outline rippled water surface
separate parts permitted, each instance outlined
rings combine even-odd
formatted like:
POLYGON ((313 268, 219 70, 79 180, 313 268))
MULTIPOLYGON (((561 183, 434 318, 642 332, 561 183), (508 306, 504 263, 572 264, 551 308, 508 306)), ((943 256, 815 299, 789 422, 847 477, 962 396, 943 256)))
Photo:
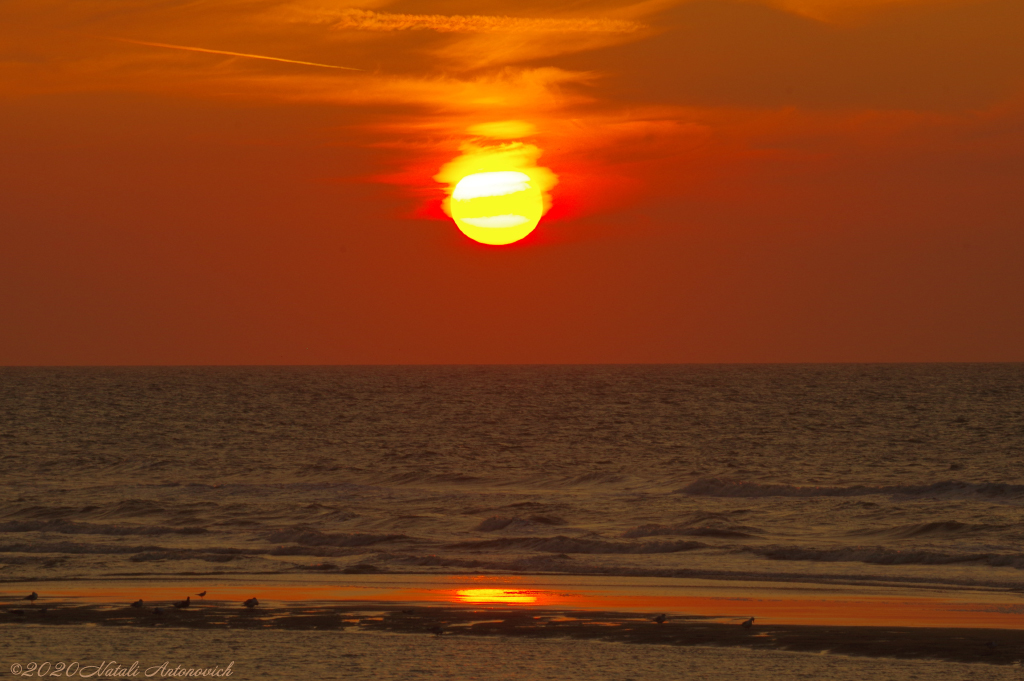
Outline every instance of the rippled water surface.
POLYGON ((1024 586, 1024 365, 898 365, 710 366, 1 369, 0 378, 0 580, 90 578, 127 574, 369 572, 513 572, 818 580, 864 580, 1024 586))

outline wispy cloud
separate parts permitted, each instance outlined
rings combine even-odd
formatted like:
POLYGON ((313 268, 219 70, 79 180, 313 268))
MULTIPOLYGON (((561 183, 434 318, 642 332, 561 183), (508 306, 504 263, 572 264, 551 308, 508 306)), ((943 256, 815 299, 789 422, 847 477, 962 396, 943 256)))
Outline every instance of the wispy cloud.
POLYGON ((632 21, 602 18, 527 18, 503 16, 469 15, 441 15, 388 13, 356 9, 347 9, 328 15, 335 29, 378 31, 429 30, 441 32, 462 33, 523 32, 532 33, 631 33, 646 27, 642 24, 632 21))

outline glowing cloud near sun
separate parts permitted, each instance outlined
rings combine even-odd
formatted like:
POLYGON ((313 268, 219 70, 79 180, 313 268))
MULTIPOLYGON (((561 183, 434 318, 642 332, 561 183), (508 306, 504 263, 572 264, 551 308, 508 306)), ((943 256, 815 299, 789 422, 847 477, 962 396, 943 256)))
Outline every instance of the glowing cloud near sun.
MULTIPOLYGON (((549 191, 557 182, 557 176, 549 169, 535 164, 542 152, 537 146, 517 141, 490 142, 477 139, 463 144, 460 148, 463 154, 442 167, 434 180, 448 184, 449 195, 442 207, 465 235, 478 242, 491 245, 505 245, 518 241, 532 232, 551 205, 549 191)), ((533 127, 519 120, 473 126, 471 133, 500 139, 532 133, 533 127)))

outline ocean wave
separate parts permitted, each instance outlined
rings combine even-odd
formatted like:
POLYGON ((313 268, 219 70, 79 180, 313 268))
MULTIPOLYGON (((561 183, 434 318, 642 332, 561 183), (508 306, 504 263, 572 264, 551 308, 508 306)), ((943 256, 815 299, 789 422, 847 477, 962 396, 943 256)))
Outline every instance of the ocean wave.
POLYGON ((384 482, 395 485, 419 485, 442 484, 468 484, 484 482, 484 479, 480 477, 458 473, 446 473, 426 474, 418 472, 406 472, 392 475, 385 478, 384 482))
POLYGON ((672 541, 637 543, 613 542, 581 538, 574 538, 559 535, 554 537, 524 537, 462 542, 446 545, 449 549, 472 550, 526 550, 550 553, 567 554, 637 554, 672 553, 705 548, 707 544, 691 541, 672 541))
POLYGON ((293 544, 289 545, 284 545, 264 550, 260 552, 263 555, 278 556, 299 556, 329 558, 336 558, 362 554, 366 552, 357 547, 343 547, 326 545, 316 546, 305 546, 293 544))
POLYGON ((3 514, 7 517, 12 518, 26 518, 42 520, 67 518, 66 517, 79 514, 82 510, 78 507, 58 506, 28 506, 3 514))
POLYGON ((312 516, 322 520, 329 519, 336 522, 350 520, 359 517, 357 513, 329 505, 317 503, 311 503, 295 510, 295 516, 312 516))
POLYGON ((7 565, 27 565, 49 567, 56 567, 64 564, 67 559, 60 557, 56 558, 30 555, 26 556, 0 555, 0 564, 7 565))
POLYGON ((1024 569, 1024 554, 976 553, 949 553, 925 550, 898 550, 879 547, 845 547, 824 549, 797 547, 745 547, 743 551, 774 560, 832 562, 857 562, 880 565, 946 565, 960 563, 974 563, 994 567, 1009 567, 1017 569, 1024 569))
POLYGON ((434 554, 422 556, 397 556, 392 558, 397 562, 409 565, 427 567, 448 567, 471 568, 484 568, 501 569, 506 564, 483 561, 474 559, 469 559, 441 556, 434 554))
POLYGON ((0 545, 0 553, 54 553, 78 555, 83 554, 98 554, 121 555, 153 551, 161 551, 168 550, 163 547, 148 545, 140 546, 112 544, 101 544, 82 542, 61 541, 60 542, 17 543, 0 545))
POLYGON ((907 497, 924 497, 977 496, 995 500, 1024 500, 1024 486, 1005 483, 971 483, 951 480, 924 485, 873 486, 857 485, 847 487, 825 486, 798 486, 783 484, 765 484, 717 478, 701 478, 674 492, 695 496, 732 497, 842 497, 877 495, 907 497))
POLYGON ((412 539, 404 534, 336 533, 327 533, 305 528, 290 528, 276 531, 269 534, 267 538, 269 542, 280 543, 285 542, 307 546, 356 547, 368 546, 381 543, 412 539))
MULTIPOLYGON (((137 545, 103 544, 80 542, 51 542, 47 543, 27 543, 0 545, 0 554, 64 554, 65 556, 90 555, 126 556, 130 562, 137 562, 201 560, 209 562, 227 562, 238 558, 259 556, 270 552, 260 549, 224 547, 190 548, 171 548, 154 545, 137 545)), ((0 562, 11 563, 17 560, 18 556, 3 556, 0 562)))
POLYGON ((163 504, 149 500, 132 498, 123 500, 104 510, 100 515, 103 517, 131 517, 155 515, 165 514, 168 510, 163 504))
POLYGON ((591 472, 567 478, 562 483, 570 486, 581 485, 617 484, 627 480, 626 476, 617 473, 599 472, 591 472))
POLYGON ((74 518, 110 519, 148 517, 193 511, 206 511, 219 506, 214 502, 175 503, 172 507, 157 501, 138 499, 126 499, 116 502, 97 505, 75 506, 52 506, 32 505, 14 509, 0 515, 2 517, 13 520, 67 520, 74 518))
POLYGON ((169 549, 165 550, 143 552, 135 554, 129 557, 130 562, 142 562, 188 560, 202 560, 208 562, 229 562, 241 557, 250 556, 251 552, 238 549, 205 550, 169 549))
POLYGON ((752 529, 745 526, 741 529, 734 527, 724 527, 677 525, 668 526, 657 524, 647 524, 632 528, 622 534, 622 538, 637 538, 672 535, 677 536, 699 536, 723 538, 750 538, 756 536, 748 531, 743 531, 752 529))
POLYGON ((13 521, 0 523, 0 532, 14 533, 33 532, 51 532, 63 534, 90 534, 116 536, 156 536, 170 534, 192 535, 206 533, 207 529, 198 527, 135 526, 114 525, 78 522, 56 519, 51 520, 13 521))
POLYGON ((478 531, 491 532, 501 530, 507 528, 510 524, 520 522, 515 518, 489 517, 473 528, 478 531))
POLYGON ((953 520, 902 525, 882 528, 872 528, 847 531, 846 536, 902 539, 928 537, 943 537, 964 536, 1006 529, 1005 525, 993 525, 964 523, 953 520))
POLYGON ((398 563, 420 567, 438 567, 493 570, 515 572, 555 572, 575 574, 605 573, 602 569, 589 566, 578 569, 573 568, 565 562, 572 559, 564 555, 555 555, 533 556, 503 561, 471 559, 432 554, 423 556, 389 556, 388 558, 398 563))
POLYGON ((494 516, 486 519, 474 528, 476 531, 490 532, 512 528, 513 529, 525 529, 531 527, 564 525, 566 521, 556 516, 548 516, 534 515, 524 519, 520 518, 494 516))

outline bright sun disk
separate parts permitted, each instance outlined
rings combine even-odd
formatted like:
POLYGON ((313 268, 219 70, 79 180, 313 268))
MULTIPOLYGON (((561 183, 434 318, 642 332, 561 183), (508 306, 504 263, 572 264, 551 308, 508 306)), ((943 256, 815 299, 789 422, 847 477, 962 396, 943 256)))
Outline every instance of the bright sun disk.
POLYGON ((450 202, 450 213, 460 230, 470 238, 481 243, 493 245, 504 245, 518 241, 534 230, 544 212, 544 202, 542 192, 527 173, 516 171, 477 172, 464 177, 455 185, 450 202))

